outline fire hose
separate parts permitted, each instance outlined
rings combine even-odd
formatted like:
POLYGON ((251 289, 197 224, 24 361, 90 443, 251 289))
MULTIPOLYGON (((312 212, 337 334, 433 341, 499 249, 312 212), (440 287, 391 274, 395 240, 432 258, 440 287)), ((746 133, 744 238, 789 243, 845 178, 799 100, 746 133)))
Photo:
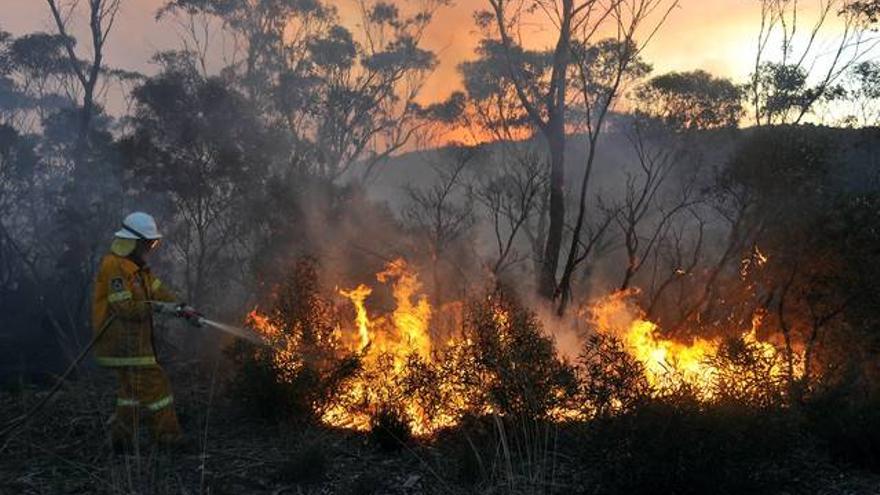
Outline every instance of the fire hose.
MULTIPOLYGON (((57 393, 70 375, 85 358, 95 345, 103 336, 115 319, 115 315, 111 315, 105 322, 81 352, 61 375, 53 386, 39 402, 27 412, 8 422, 0 430, 0 439, 6 439, 0 448, 2 452, 15 431, 26 426, 28 422, 35 418, 40 411, 46 406, 57 393)), ((202 315, 193 311, 193 314, 185 317, 192 319, 196 326, 207 326, 259 345, 270 346, 270 343, 260 338, 255 334, 243 328, 233 326, 207 319, 202 315)), ((145 301, 151 305, 156 301, 145 301)))
MULTIPOLYGON (((91 350, 97 342, 106 332, 110 325, 114 321, 115 316, 111 315, 87 345, 68 367, 49 391, 31 410, 7 423, 0 432, 0 438, 10 437, 14 431, 25 426, 53 397, 58 391, 69 376, 91 350)), ((3 446, 5 449, 5 442, 3 446)))
POLYGON ((187 320, 192 324, 198 327, 208 326, 220 331, 251 342, 255 344, 269 346, 271 344, 261 338, 255 333, 244 328, 233 326, 212 320, 208 319, 202 314, 196 311, 192 308, 183 304, 174 304, 151 300, 146 302, 158 308, 171 307, 170 311, 160 309, 159 312, 170 312, 176 316, 181 317, 187 320))

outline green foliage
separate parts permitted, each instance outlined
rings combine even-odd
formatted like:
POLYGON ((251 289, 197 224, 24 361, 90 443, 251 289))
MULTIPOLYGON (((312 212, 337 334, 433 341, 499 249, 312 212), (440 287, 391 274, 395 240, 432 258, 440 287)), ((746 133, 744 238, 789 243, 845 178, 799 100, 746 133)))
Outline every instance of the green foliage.
POLYGON ((644 367, 624 349, 623 345, 615 336, 597 334, 589 337, 584 345, 579 362, 579 379, 581 403, 586 416, 600 418, 628 412, 640 406, 642 402, 648 399, 652 391, 646 379, 644 367))
POLYGON ((435 54, 424 48, 421 38, 435 6, 447 3, 442 0, 403 10, 386 1, 370 0, 361 5, 363 15, 355 33, 346 28, 336 6, 320 0, 253 0, 239 1, 171 0, 161 9, 158 15, 202 14, 223 24, 224 29, 237 39, 246 55, 244 61, 224 68, 224 78, 247 96, 250 105, 268 121, 282 129, 289 137, 290 155, 297 156, 296 164, 310 174, 335 180, 358 160, 377 161, 403 146, 422 123, 422 115, 416 100, 421 84, 438 63, 435 54))
MULTIPOLYGON (((841 261, 840 283, 836 287, 848 302, 846 314, 846 318, 852 326, 870 335, 874 343, 880 342, 880 316, 876 311, 880 304, 880 252, 876 248, 880 243, 880 194, 872 192, 854 194, 840 200, 830 211, 821 236, 828 243, 836 247, 836 255, 841 261)), ((871 348, 879 349, 876 345, 871 348)))
POLYGON ((830 85, 826 82, 813 85, 809 82, 809 73, 802 65, 771 62, 762 62, 752 76, 751 85, 748 89, 752 104, 756 106, 758 123, 766 125, 800 123, 804 116, 813 111, 816 103, 820 101, 833 101, 846 95, 842 88, 830 85))
POLYGON ((294 388, 281 379, 273 363, 268 355, 255 356, 251 347, 247 343, 236 342, 227 352, 233 363, 236 372, 233 377, 231 391, 237 397, 246 413, 264 419, 275 421, 280 421, 290 418, 303 418, 307 413, 297 401, 294 388))
MULTIPOLYGON (((618 98, 620 86, 640 79, 651 73, 652 66, 641 58, 637 44, 631 40, 620 40, 613 38, 605 38, 589 44, 575 44, 572 48, 573 60, 587 81, 581 81, 581 92, 586 92, 589 101, 579 103, 593 106, 591 113, 599 112, 613 99, 618 98)), ((596 115, 588 115, 587 118, 596 118, 596 115)))
POLYGON ((783 208, 793 206, 796 201, 800 207, 809 206, 816 208, 822 205, 813 203, 826 191, 836 149, 833 141, 821 128, 790 126, 757 128, 744 136, 725 171, 722 181, 724 186, 740 186, 758 203, 758 207, 768 208, 764 214, 786 213, 783 208))
POLYGON ((857 81, 859 86, 858 90, 862 93, 862 96, 871 99, 875 99, 880 98, 880 64, 876 61, 864 61, 854 66, 851 71, 852 74, 857 81))
POLYGON ((850 14, 855 16, 859 21, 864 22, 870 25, 875 25, 880 17, 880 1, 876 0, 855 0, 846 4, 845 5, 842 14, 850 14))
POLYGON ((658 119, 676 131, 737 127, 744 111, 742 105, 742 90, 728 79, 715 77, 704 71, 699 70, 691 72, 672 72, 653 77, 636 91, 639 106, 638 111, 650 117, 658 119))
POLYGON ((165 192, 183 203, 208 194, 221 194, 227 199, 252 187, 262 174, 258 168, 270 162, 274 136, 264 127, 241 94, 219 79, 204 79, 181 61, 165 60, 165 71, 137 88, 134 93, 138 105, 134 123, 134 133, 123 142, 133 178, 150 190, 165 192))
POLYGON ((61 35, 36 32, 15 39, 9 46, 9 55, 13 64, 20 70, 30 71, 33 75, 42 72, 53 74, 61 74, 68 73, 71 69, 65 50, 65 39, 61 35))
POLYGON ((512 61, 512 65, 517 68, 524 87, 532 91, 537 91, 541 82, 550 68, 551 58, 550 53, 525 50, 519 47, 512 47, 507 55, 506 49, 500 41, 491 39, 482 39, 476 51, 479 56, 478 61, 464 62, 458 67, 464 78, 464 86, 469 96, 478 100, 506 94, 510 89, 512 82, 507 64, 508 56, 512 61))
POLYGON ((573 369, 557 356, 553 341, 545 335, 534 313, 520 305, 517 301, 501 291, 495 291, 487 297, 471 303, 466 312, 463 331, 464 338, 471 342, 475 368, 468 371, 479 377, 487 393, 489 403, 498 414, 535 419, 544 418, 556 407, 567 403, 575 395, 577 386, 573 369))
POLYGON ((4 194, 0 201, 0 205, 12 199, 12 188, 26 184, 31 178, 38 164, 39 159, 34 149, 36 145, 33 139, 19 134, 15 128, 5 125, 0 125, 0 189, 4 194))
POLYGON ((356 54, 356 47, 351 32, 341 26, 335 26, 327 32, 327 37, 315 39, 309 41, 309 48, 313 62, 320 67, 325 69, 336 68, 343 70, 350 69, 355 60, 356 54))
POLYGON ((359 371, 360 365, 356 357, 348 356, 340 350, 340 345, 335 335, 336 323, 332 305, 323 295, 317 279, 316 262, 308 257, 299 261, 290 276, 277 290, 274 303, 267 316, 269 324, 278 332, 267 336, 273 347, 266 349, 236 348, 232 350, 239 372, 236 376, 233 388, 250 409, 264 417, 281 420, 317 421, 336 393, 340 384, 359 371))
POLYGON ((545 51, 532 51, 513 46, 507 54, 501 41, 490 39, 482 39, 476 51, 479 58, 473 61, 463 62, 459 66, 468 100, 481 108, 485 126, 492 128, 510 128, 520 130, 530 129, 532 125, 529 115, 519 102, 513 81, 508 68, 508 60, 517 70, 517 77, 527 95, 534 101, 538 100, 551 70, 551 54, 545 51))

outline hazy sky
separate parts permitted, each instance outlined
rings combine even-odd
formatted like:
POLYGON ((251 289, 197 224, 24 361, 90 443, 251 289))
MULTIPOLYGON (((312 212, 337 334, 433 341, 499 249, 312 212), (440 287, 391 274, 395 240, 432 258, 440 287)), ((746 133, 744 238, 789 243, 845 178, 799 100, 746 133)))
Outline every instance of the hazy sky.
MULTIPOLYGON (((656 71, 704 69, 717 74, 741 79, 748 74, 753 57, 758 21, 757 0, 681 0, 680 7, 675 10, 645 53, 646 59, 654 65, 656 71)), ((163 0, 124 0, 122 13, 106 52, 106 62, 113 66, 151 73, 156 70, 147 61, 158 50, 178 46, 177 34, 169 21, 156 22, 154 13, 163 0)), ((440 12, 427 35, 427 46, 439 54, 441 65, 428 83, 425 93, 427 100, 442 99, 459 86, 457 64, 472 57, 478 35, 472 21, 472 12, 487 5, 487 0, 458 0, 453 6, 440 12)), ((0 28, 17 35, 36 30, 53 30, 45 0, 0 0, 0 28)))

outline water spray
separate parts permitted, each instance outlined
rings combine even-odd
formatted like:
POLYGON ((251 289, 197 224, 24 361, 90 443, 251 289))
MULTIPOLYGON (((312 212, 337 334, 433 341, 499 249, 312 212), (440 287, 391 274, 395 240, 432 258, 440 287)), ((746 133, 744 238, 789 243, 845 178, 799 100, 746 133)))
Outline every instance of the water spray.
POLYGON ((259 336, 251 330, 244 328, 232 326, 227 324, 211 320, 204 317, 199 317, 197 321, 200 326, 208 326, 258 345, 272 347, 272 344, 259 336))
POLYGON ((248 341, 254 344, 265 346, 272 346, 272 344, 264 339, 254 331, 247 328, 238 327, 209 319, 197 311, 193 308, 182 303, 172 303, 154 300, 149 300, 145 302, 149 304, 159 313, 172 314, 180 318, 186 319, 196 326, 201 327, 207 326, 223 332, 248 341))

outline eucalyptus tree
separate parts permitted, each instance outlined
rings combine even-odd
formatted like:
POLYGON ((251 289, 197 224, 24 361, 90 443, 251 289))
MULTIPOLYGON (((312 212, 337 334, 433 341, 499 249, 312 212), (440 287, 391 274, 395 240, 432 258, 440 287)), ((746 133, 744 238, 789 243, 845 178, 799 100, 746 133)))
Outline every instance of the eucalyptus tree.
POLYGON ((513 91, 528 118, 529 125, 546 140, 549 157, 548 226, 539 276, 539 292, 544 298, 566 300, 569 294, 571 277, 583 254, 580 236, 585 226, 587 190, 597 142, 608 115, 620 96, 620 92, 639 70, 641 52, 675 5, 676 1, 650 0, 599 2, 595 0, 541 0, 529 3, 518 0, 489 0, 489 9, 479 13, 476 18, 487 38, 497 45, 497 57, 513 91), (578 195, 577 210, 569 246, 566 250, 564 235, 567 222, 565 190, 566 135, 576 129, 585 129, 590 137, 578 195), (535 52, 526 48, 526 26, 535 19, 552 30, 553 40, 549 49, 535 52), (613 40, 599 41, 606 31, 617 33, 613 40), (570 112, 570 106, 577 106, 576 119, 570 112), (564 259, 563 270, 559 279, 560 259, 564 259))
POLYGON ((363 0, 357 2, 357 20, 347 24, 334 6, 316 0, 173 0, 160 9, 159 15, 205 13, 219 18, 236 43, 241 55, 220 72, 235 81, 257 110, 274 124, 284 126, 293 137, 289 163, 294 167, 305 167, 310 174, 334 180, 350 172, 356 163, 362 176, 370 175, 378 163, 406 146, 426 123, 421 107, 415 103, 425 80, 437 64, 435 55, 423 47, 423 35, 435 11, 446 4, 446 0, 425 0, 408 4, 406 10, 385 1, 363 0))
POLYGON ((837 100, 844 96, 840 83, 851 68, 873 52, 880 40, 874 29, 876 9, 872 1, 820 0, 811 11, 795 0, 760 0, 760 22, 753 71, 746 86, 751 113, 755 125, 798 124, 815 111, 818 103, 837 100), (779 40, 779 56, 771 57, 768 47, 779 40))

